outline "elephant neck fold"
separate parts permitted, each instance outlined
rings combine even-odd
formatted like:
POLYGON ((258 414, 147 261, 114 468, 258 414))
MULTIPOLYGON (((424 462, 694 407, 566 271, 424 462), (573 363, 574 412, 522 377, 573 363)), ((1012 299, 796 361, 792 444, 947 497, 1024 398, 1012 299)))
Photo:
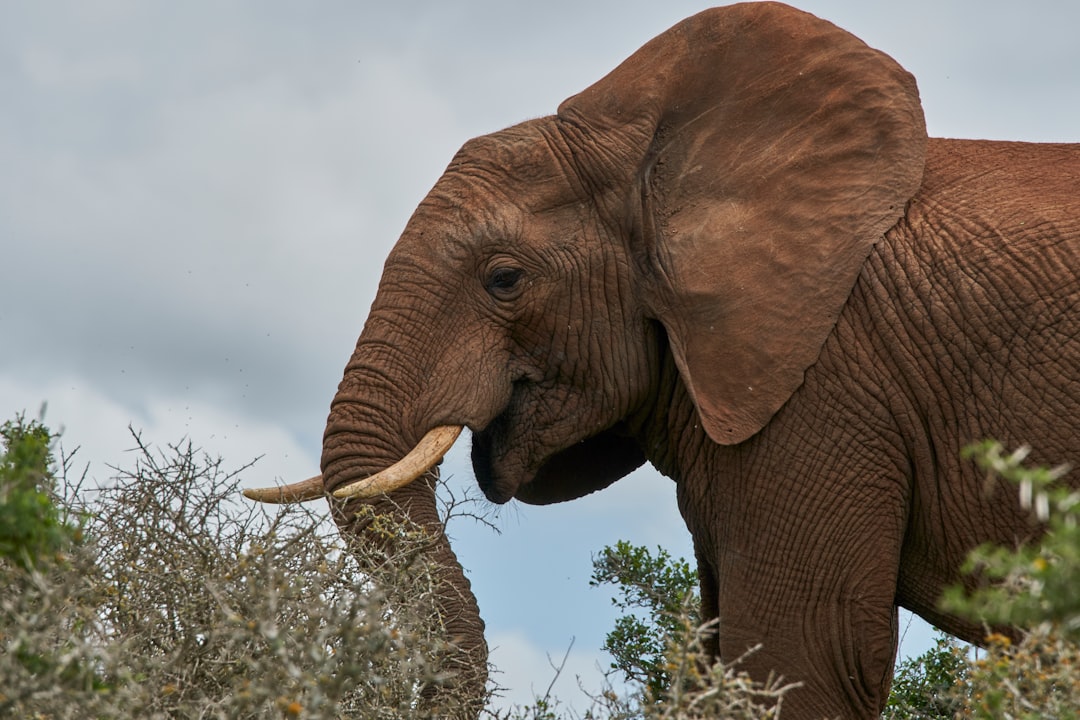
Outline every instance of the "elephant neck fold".
POLYGON ((686 471, 685 458, 700 457, 704 447, 713 444, 705 431, 696 407, 680 374, 674 358, 666 343, 666 337, 661 340, 662 347, 657 374, 657 380, 651 401, 637 417, 631 419, 630 427, 646 458, 660 473, 679 483, 684 479, 686 471))

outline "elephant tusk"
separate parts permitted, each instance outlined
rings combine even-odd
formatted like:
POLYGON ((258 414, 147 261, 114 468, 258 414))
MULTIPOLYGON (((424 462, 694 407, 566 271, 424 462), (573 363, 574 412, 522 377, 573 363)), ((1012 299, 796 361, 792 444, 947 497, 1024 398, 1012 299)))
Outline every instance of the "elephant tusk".
POLYGON ((264 488, 251 488, 243 490, 243 494, 246 498, 264 503, 287 504, 303 502, 317 499, 325 495, 322 475, 317 475, 302 481, 283 486, 264 488))
POLYGON ((339 488, 333 492, 334 497, 341 499, 360 497, 369 498, 384 494, 408 484, 415 480, 438 463, 454 443, 463 430, 463 426, 438 426, 429 431, 407 455, 395 464, 368 478, 354 482, 339 488))

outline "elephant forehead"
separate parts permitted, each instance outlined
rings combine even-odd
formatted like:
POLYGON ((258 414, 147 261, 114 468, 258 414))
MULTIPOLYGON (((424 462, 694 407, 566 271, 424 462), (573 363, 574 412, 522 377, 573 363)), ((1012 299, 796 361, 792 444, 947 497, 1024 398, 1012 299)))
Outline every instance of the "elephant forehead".
POLYGON ((489 180, 472 176, 447 174, 419 206, 406 227, 396 249, 416 254, 437 255, 447 260, 486 257, 493 253, 542 244, 550 240, 552 223, 566 223, 552 212, 569 208, 566 200, 556 200, 527 188, 513 194, 505 188, 492 187, 489 180))
POLYGON ((453 158, 447 168, 448 173, 461 173, 467 175, 492 173, 504 177, 510 177, 526 182, 542 181, 551 174, 553 159, 549 141, 553 122, 550 117, 526 122, 497 132, 476 137, 466 141, 453 158))
POLYGON ((513 203, 498 199, 488 192, 474 179, 444 176, 436 187, 422 202, 410 220, 398 245, 409 248, 411 252, 432 252, 451 257, 476 255, 485 251, 489 245, 508 241, 521 236, 525 213, 513 203))
POLYGON ((548 238, 565 234, 552 231, 552 223, 580 222, 581 207, 589 200, 578 190, 579 186, 560 163, 557 143, 542 126, 551 124, 550 119, 532 121, 466 142, 412 216, 395 250, 401 260, 429 264, 433 262, 460 263, 482 260, 493 253, 545 242, 548 238))
POLYGON ((574 179, 568 171, 553 118, 542 118, 467 141, 454 157, 434 191, 482 205, 486 203, 496 205, 511 204, 526 212, 538 212, 580 199, 574 179))

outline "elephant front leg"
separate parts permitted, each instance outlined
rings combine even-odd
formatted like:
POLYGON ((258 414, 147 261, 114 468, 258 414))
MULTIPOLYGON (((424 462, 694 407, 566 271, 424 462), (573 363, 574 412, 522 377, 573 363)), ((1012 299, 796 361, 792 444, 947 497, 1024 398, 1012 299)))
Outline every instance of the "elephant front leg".
POLYGON ((710 665, 720 658, 718 627, 719 588, 715 571, 706 553, 702 552, 699 548, 695 548, 695 552, 698 569, 700 604, 700 618, 703 635, 702 640, 702 646, 710 665))
MULTIPOLYGON (((752 582, 738 584, 750 592, 735 592, 722 574, 719 579, 716 612, 719 616, 719 650, 721 661, 730 662, 745 655, 742 668, 759 681, 779 674, 787 682, 799 682, 802 686, 786 695, 783 703, 783 717, 788 720, 831 718, 877 718, 888 696, 897 644, 897 616, 894 601, 894 581, 875 582, 865 574, 849 573, 845 579, 821 577, 815 582, 791 583, 790 568, 770 571, 765 567, 752 582), (759 648, 747 656, 748 649, 759 648)), ((703 582, 703 597, 707 592, 708 582, 703 582)))

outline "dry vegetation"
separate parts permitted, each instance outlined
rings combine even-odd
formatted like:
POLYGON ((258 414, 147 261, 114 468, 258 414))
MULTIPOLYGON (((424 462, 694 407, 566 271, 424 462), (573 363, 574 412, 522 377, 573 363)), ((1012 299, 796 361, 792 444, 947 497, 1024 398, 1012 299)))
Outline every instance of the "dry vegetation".
POLYGON ((4 592, 0 608, 0 716, 35 718, 340 718, 398 718, 442 714, 420 702, 425 687, 442 681, 431 581, 423 562, 424 537, 414 529, 398 528, 397 556, 365 574, 316 506, 263 507, 237 501, 240 472, 223 470, 221 461, 199 453, 188 444, 157 451, 136 438, 138 448, 133 469, 116 471, 112 480, 92 490, 65 482, 71 463, 63 463, 55 498, 72 541, 60 550, 23 563, 0 559, 4 592))
MULTIPOLYGON (((423 558, 426 537, 414 527, 384 527, 395 535, 397 556, 374 563, 362 547, 347 547, 319 506, 258 506, 238 499, 241 477, 252 465, 232 470, 186 443, 157 450, 132 433, 136 446, 131 469, 114 468, 110 480, 92 485, 84 476, 72 481, 73 456, 52 462, 53 440, 40 424, 19 419, 4 426, 5 463, 0 474, 0 512, 10 513, 7 537, 0 533, 0 578, 6 590, 0 602, 0 716, 35 718, 417 718, 468 715, 468 704, 433 706, 423 698, 448 678, 438 664, 442 651, 430 577, 423 558)), ((784 687, 759 688, 731 671, 703 671, 695 639, 674 652, 668 671, 681 690, 670 698, 620 697, 608 688, 597 690, 594 706, 579 717, 637 718, 755 717, 784 687), (751 688, 745 697, 731 689, 751 688)), ((551 720, 572 715, 549 696, 528 707, 484 713, 489 718, 551 720)))
MULTIPOLYGON (((431 578, 424 562, 425 535, 414 528, 394 526, 396 556, 375 564, 362 548, 350 548, 326 522, 322 506, 262 507, 238 500, 240 477, 251 465, 231 471, 187 443, 159 450, 144 444, 137 434, 133 468, 115 470, 109 481, 92 488, 86 480, 71 483, 71 457, 53 464, 49 434, 40 425, 21 419, 3 426, 4 451, 0 464, 0 718, 449 718, 470 716, 470 704, 435 692, 444 704, 433 707, 431 688, 446 687, 431 578)), ((888 718, 1080 718, 1080 672, 1074 594, 1068 593, 1066 612, 1038 625, 1018 644, 997 636, 987 651, 970 663, 951 645, 922 665, 903 700, 885 713, 888 718)), ((658 694, 645 679, 628 696, 598 688, 592 707, 581 714, 562 708, 557 698, 538 698, 531 706, 484 713, 491 720, 766 718, 782 718, 785 696, 795 688, 778 678, 762 686, 732 669, 703 664, 700 635, 686 615, 662 663, 668 690, 658 694)), ((1070 563, 1079 499, 1064 491, 1050 498, 1068 512, 1039 554, 1010 560, 1013 573, 1028 567, 1036 574, 1019 587, 1038 590, 1047 604, 1047 572, 1064 572, 1070 563)))

